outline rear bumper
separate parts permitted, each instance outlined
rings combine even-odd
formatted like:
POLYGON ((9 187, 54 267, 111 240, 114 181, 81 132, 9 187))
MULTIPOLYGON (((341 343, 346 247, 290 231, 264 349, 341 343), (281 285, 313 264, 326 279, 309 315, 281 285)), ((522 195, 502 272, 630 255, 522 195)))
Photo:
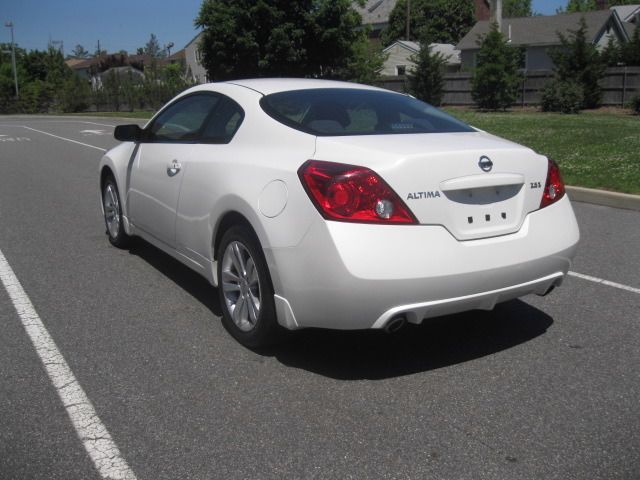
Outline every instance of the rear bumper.
POLYGON ((553 287, 560 286, 565 276, 564 272, 557 272, 545 277, 521 284, 486 292, 463 296, 394 307, 383 313, 373 324, 371 328, 384 328, 393 318, 404 317, 409 323, 421 323, 423 319, 475 309, 486 310, 492 310, 496 304, 532 293, 543 295, 553 287))
POLYGON ((278 320, 288 328, 318 327, 340 329, 384 328, 388 321, 403 314, 409 322, 419 323, 425 318, 474 309, 491 309, 497 303, 532 293, 544 293, 552 286, 558 286, 569 269, 579 238, 579 231, 569 200, 565 197, 556 204, 528 215, 520 230, 513 234, 480 240, 458 241, 442 226, 385 226, 316 221, 301 243, 295 248, 267 250, 266 254, 274 282, 278 320))

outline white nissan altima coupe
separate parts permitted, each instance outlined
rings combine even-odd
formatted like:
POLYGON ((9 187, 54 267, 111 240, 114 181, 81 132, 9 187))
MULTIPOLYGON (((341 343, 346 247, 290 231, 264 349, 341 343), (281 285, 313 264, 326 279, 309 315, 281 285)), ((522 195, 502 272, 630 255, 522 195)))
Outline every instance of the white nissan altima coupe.
POLYGON ((142 130, 136 125, 117 126, 114 137, 123 142, 106 153, 99 165, 102 206, 109 241, 117 247, 125 247, 132 235, 141 237, 206 277, 218 290, 225 328, 241 343, 254 348, 272 342, 283 331, 310 327, 396 330, 406 322, 419 324, 426 318, 473 309, 491 309, 497 303, 532 293, 543 295, 562 283, 580 240, 578 227, 557 164, 527 148, 471 127, 410 96, 352 83, 295 79, 256 79, 201 85, 183 92, 158 112, 142 130))

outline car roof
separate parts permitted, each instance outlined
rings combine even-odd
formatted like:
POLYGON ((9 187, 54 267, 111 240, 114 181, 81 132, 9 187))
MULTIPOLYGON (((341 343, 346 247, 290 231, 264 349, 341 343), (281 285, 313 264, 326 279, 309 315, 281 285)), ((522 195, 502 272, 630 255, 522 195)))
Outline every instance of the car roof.
POLYGON ((227 81, 222 83, 232 84, 245 87, 253 90, 265 95, 286 91, 311 89, 326 88, 344 88, 366 90, 383 90, 379 88, 350 82, 316 79, 291 78, 260 78, 256 79, 248 79, 227 81))

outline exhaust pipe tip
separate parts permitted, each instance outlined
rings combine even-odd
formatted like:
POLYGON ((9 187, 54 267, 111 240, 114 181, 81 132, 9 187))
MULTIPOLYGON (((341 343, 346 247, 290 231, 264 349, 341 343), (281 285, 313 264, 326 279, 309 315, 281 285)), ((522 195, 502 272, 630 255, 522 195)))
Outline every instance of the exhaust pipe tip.
POLYGON ((405 317, 403 315, 397 316, 388 321, 384 328, 387 333, 392 334, 397 332, 403 328, 407 322, 405 317))

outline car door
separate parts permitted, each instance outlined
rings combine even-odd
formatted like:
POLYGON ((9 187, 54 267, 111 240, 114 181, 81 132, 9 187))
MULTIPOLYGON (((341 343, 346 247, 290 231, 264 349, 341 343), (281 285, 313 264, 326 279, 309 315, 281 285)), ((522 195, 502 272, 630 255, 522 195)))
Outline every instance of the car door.
POLYGON ((217 95, 207 92, 202 92, 182 97, 164 109, 150 124, 145 130, 144 135, 146 140, 140 144, 131 168, 128 195, 129 217, 135 227, 171 247, 175 247, 175 222, 182 180, 196 142, 207 119, 211 114, 219 100, 217 95))
POLYGON ((199 266, 208 263, 211 250, 212 222, 209 215, 220 194, 219 184, 228 182, 234 172, 231 168, 234 163, 233 158, 238 153, 230 143, 243 122, 245 113, 241 106, 229 97, 220 94, 220 99, 202 130, 198 145, 194 145, 193 156, 183 180, 176 224, 176 241, 178 250, 199 266))

